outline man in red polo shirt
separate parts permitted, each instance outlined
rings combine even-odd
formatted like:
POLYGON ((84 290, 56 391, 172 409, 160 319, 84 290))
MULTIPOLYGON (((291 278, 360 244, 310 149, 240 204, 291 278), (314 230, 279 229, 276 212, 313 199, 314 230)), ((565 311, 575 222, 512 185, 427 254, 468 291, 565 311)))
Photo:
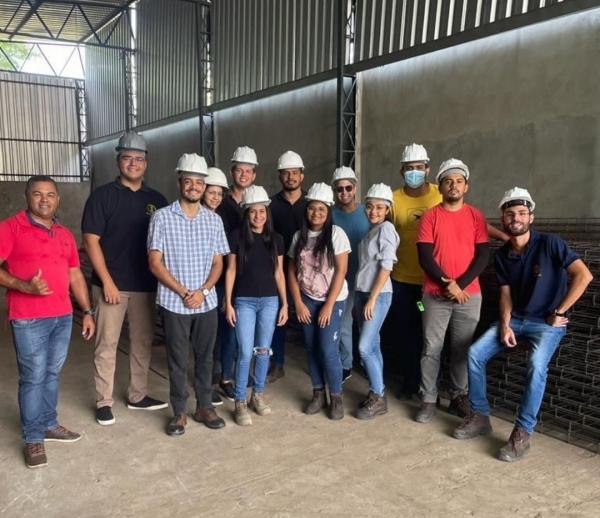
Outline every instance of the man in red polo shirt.
POLYGON ((56 411, 60 373, 68 352, 72 325, 72 306, 69 294, 70 289, 84 312, 82 334, 85 339, 90 339, 96 330, 85 280, 81 271, 75 239, 69 230, 57 222, 55 216, 60 200, 56 184, 50 176, 33 176, 28 180, 25 193, 28 208, 0 222, 0 261, 5 267, 0 269, 0 285, 7 288, 7 307, 16 353, 19 375, 19 401, 21 422, 25 444, 25 462, 28 467, 35 468, 47 465, 44 441, 76 442, 81 436, 58 424, 56 411))

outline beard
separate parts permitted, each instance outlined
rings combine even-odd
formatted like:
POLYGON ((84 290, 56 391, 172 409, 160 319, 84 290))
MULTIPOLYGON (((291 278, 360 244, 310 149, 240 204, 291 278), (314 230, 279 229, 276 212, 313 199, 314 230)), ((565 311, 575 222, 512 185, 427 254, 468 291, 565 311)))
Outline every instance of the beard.
POLYGON ((185 193, 182 194, 182 199, 189 203, 199 203, 201 199, 201 195, 195 195, 196 197, 194 198, 189 195, 188 195, 185 193))
POLYGON ((509 224, 503 223, 503 228, 506 233, 511 236, 516 237, 526 234, 530 229, 531 224, 529 222, 520 223, 516 224, 515 223, 509 224))

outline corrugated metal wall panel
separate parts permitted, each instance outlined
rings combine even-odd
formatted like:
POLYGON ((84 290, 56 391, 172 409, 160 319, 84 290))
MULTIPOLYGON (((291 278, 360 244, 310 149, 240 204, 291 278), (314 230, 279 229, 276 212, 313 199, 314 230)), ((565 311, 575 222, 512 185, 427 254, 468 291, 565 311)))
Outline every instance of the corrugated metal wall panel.
POLYGON ((215 66, 214 82, 216 103, 290 82, 332 69, 335 65, 334 9, 336 2, 329 0, 221 0, 213 2, 213 34, 215 66))
MULTIPOLYGON (((88 139, 95 139, 123 131, 125 127, 126 99, 122 55, 122 51, 95 47, 87 47, 85 55, 85 76, 88 122, 88 139)), ((117 25, 111 37, 111 43, 116 45, 129 46, 130 30, 129 32, 127 17, 123 16, 116 20, 117 25)), ((105 38, 113 28, 112 24, 98 33, 105 38)))
POLYGON ((548 6, 559 1, 551 2, 547 0, 544 5, 541 0, 499 0, 495 1, 482 0, 356 0, 356 16, 355 63, 405 49, 472 29, 482 25, 491 23, 548 6))
MULTIPOLYGON (((138 112, 137 121, 138 125, 144 125, 196 109, 198 105, 198 65, 196 49, 196 17, 194 4, 186 2, 174 2, 170 0, 154 0, 150 2, 140 2, 137 12, 138 32, 138 46, 137 59, 138 73, 137 80, 138 112)), ((205 14, 207 10, 201 9, 201 13, 205 14)), ((202 103, 206 105, 207 99, 202 103)))
POLYGON ((51 175, 62 181, 80 181, 79 153, 79 124, 76 103, 76 84, 74 80, 4 72, 0 72, 0 180, 22 180, 31 175, 38 174, 51 175))

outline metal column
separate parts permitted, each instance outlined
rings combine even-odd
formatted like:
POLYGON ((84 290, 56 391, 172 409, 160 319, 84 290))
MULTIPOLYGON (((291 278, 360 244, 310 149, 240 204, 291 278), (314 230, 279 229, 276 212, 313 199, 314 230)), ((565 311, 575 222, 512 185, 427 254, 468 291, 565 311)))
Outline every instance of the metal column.
POLYGON ((346 73, 347 50, 351 50, 354 44, 356 15, 356 0, 338 0, 336 16, 337 36, 337 114, 336 129, 337 135, 336 144, 336 163, 338 167, 343 165, 355 168, 356 137, 356 75, 346 73))

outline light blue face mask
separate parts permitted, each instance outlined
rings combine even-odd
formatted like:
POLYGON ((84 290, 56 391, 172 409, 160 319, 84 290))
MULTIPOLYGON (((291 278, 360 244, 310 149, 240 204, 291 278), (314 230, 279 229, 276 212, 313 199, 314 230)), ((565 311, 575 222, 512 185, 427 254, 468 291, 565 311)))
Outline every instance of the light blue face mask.
POLYGON ((424 184, 427 172, 413 169, 404 172, 404 176, 405 180, 407 186, 411 188, 418 188, 424 184))

